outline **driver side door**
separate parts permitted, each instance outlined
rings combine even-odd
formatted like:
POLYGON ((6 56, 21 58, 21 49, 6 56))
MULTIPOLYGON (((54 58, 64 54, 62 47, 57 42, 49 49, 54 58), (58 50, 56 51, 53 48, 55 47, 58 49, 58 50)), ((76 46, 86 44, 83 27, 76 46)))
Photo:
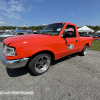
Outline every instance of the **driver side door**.
POLYGON ((60 41, 60 58, 65 56, 68 55, 75 53, 78 51, 79 41, 76 35, 76 33, 75 26, 73 25, 67 25, 67 28, 66 26, 65 31, 70 32, 74 33, 73 34, 72 37, 68 37, 62 38, 61 36, 60 41))

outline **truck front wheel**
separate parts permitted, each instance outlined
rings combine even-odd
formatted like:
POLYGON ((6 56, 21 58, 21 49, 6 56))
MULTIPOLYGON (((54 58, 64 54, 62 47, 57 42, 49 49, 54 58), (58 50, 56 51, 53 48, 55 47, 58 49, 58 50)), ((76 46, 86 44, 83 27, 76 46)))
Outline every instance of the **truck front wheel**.
POLYGON ((88 45, 85 45, 81 53, 82 56, 85 56, 87 53, 88 49, 88 45))
POLYGON ((34 57, 29 63, 29 69, 36 75, 38 75, 42 74, 48 70, 50 66, 51 62, 51 56, 49 54, 43 53, 44 54, 40 54, 34 57))

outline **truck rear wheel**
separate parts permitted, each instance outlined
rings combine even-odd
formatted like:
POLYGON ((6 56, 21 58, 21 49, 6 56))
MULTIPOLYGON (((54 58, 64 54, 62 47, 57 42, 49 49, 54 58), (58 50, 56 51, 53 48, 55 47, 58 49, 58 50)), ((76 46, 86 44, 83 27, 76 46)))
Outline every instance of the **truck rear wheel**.
POLYGON ((40 54, 34 57, 29 63, 29 69, 36 75, 38 75, 42 74, 48 70, 50 66, 51 62, 51 56, 49 54, 43 53, 44 54, 40 54))
POLYGON ((88 46, 86 45, 85 45, 81 53, 82 56, 85 56, 86 55, 88 50, 88 46))

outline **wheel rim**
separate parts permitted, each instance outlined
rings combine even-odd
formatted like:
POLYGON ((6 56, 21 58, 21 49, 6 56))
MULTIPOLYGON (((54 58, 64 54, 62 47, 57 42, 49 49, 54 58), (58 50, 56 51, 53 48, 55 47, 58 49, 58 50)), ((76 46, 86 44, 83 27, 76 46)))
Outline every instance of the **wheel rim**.
POLYGON ((86 46, 84 53, 84 55, 86 55, 88 50, 88 48, 86 46))
POLYGON ((50 64, 50 58, 47 56, 43 56, 39 57, 40 58, 36 61, 35 65, 35 68, 38 73, 43 73, 44 72, 49 68, 50 64))

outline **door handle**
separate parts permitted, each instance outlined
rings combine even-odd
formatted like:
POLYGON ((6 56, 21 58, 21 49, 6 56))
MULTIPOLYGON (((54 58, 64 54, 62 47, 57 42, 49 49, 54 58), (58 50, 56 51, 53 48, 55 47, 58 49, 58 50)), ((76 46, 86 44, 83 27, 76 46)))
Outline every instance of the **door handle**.
POLYGON ((78 42, 78 40, 75 41, 78 42))

